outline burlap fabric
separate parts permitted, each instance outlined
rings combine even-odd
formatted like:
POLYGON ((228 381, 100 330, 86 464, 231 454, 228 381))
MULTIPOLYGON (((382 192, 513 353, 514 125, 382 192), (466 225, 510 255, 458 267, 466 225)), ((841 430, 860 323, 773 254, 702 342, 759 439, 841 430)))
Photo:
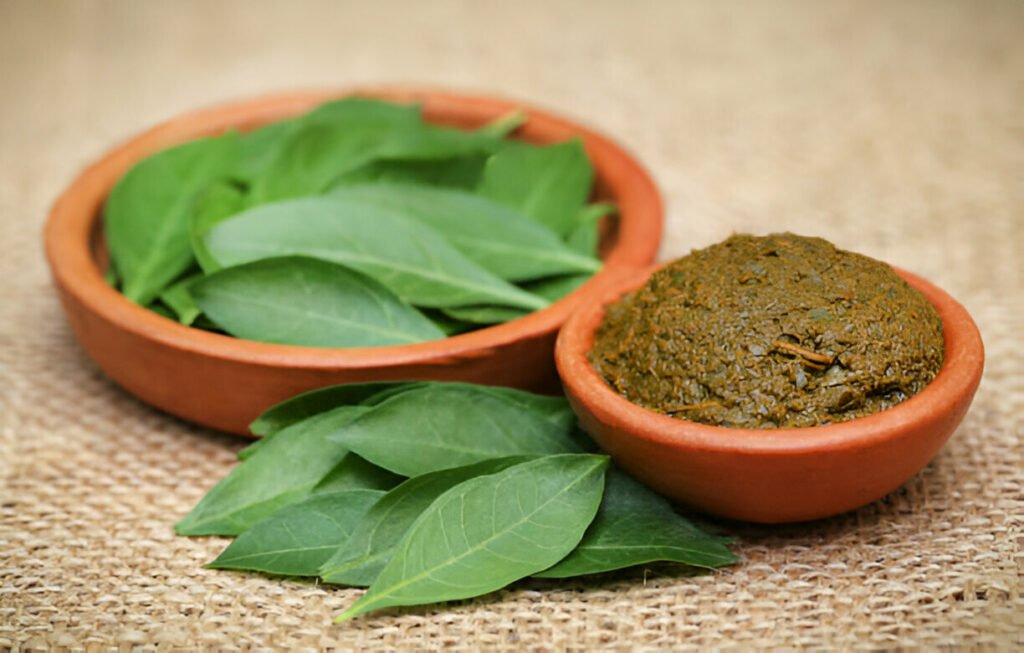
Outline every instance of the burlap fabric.
POLYGON ((0 649, 320 648, 682 649, 748 647, 831 649, 1015 648, 1024 645, 1024 604, 1021 593, 1024 486, 1021 445, 1024 386, 1020 333, 1024 330, 1024 2, 685 3, 661 1, 414 2, 53 2, 0 0, 0 578, 0 649), (79 351, 61 314, 42 258, 40 232, 49 204, 80 168, 111 145, 154 122, 199 105, 275 90, 383 81, 432 83, 521 97, 587 121, 617 137, 651 167, 670 206, 663 259, 741 231, 789 230, 820 236, 919 273, 956 295, 975 316, 987 344, 987 370, 972 410, 942 453, 903 489, 863 510, 819 523, 773 528, 718 524, 738 537, 743 564, 697 578, 659 566, 594 581, 526 582, 479 600, 331 626, 331 618, 359 592, 202 569, 226 541, 176 538, 170 527, 232 465, 241 441, 178 422, 141 404, 108 382, 79 351))

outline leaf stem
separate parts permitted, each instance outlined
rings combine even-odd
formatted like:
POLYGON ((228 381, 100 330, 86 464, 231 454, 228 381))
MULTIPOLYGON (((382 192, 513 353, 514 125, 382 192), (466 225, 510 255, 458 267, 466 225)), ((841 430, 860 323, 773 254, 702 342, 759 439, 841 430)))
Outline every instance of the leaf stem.
POLYGON ((811 362, 827 365, 831 365, 835 360, 835 356, 831 355, 822 354, 793 343, 791 343, 778 339, 772 341, 772 345, 777 348, 799 356, 811 362))
POLYGON ((718 407, 722 405, 720 401, 714 400, 707 401, 693 404, 682 404, 668 409, 665 411, 670 413, 697 410, 712 407, 718 407))
POLYGON ((514 131, 527 122, 527 115, 521 110, 514 110, 481 127, 479 131, 491 135, 502 137, 514 131))

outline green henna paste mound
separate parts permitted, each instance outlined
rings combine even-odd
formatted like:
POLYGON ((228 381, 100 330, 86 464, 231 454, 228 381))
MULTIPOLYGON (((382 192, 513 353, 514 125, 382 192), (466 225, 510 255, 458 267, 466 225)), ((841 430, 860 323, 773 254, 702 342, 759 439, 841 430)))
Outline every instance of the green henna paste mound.
POLYGON ((824 240, 783 233, 760 237, 739 235, 676 260, 657 271, 643 288, 608 308, 606 318, 597 331, 590 361, 611 387, 635 404, 683 420, 736 428, 788 428, 831 424, 882 411, 919 392, 937 375, 944 358, 942 324, 932 305, 883 262, 839 249, 824 240))

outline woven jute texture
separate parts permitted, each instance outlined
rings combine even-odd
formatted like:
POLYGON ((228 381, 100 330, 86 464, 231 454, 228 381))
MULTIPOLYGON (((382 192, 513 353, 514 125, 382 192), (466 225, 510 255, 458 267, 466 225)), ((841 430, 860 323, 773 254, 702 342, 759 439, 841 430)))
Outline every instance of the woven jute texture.
POLYGON ((479 648, 544 650, 757 648, 808 649, 1011 649, 1024 646, 1022 416, 1024 412, 1024 295, 1024 2, 740 2, 696 4, 653 0, 366 2, 119 2, 0 0, 0 494, 0 650, 74 650, 479 648), (738 538, 739 566, 701 577, 658 566, 588 581, 518 583, 506 591, 437 609, 409 610, 333 627, 330 620, 360 592, 204 569, 226 540, 176 538, 171 527, 232 465, 242 441, 170 419, 119 390, 80 352, 61 314, 42 255, 40 233, 50 203, 81 167, 141 128, 193 107, 278 90, 392 81, 432 84, 519 97, 583 120, 616 137, 651 167, 670 207, 662 258, 675 257, 739 231, 792 231, 822 237, 921 274, 963 301, 980 326, 988 350, 985 377, 967 418, 934 462, 894 494, 857 512, 816 523, 786 527, 716 524, 738 538))

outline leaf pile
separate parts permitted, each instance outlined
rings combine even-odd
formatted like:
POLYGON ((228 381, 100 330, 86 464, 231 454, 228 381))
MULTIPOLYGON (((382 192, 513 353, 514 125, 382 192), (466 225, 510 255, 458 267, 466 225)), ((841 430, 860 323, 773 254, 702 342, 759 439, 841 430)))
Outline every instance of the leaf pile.
POLYGON ((595 176, 579 139, 542 147, 506 138, 525 118, 516 112, 473 132, 424 123, 418 107, 353 97, 326 104, 303 116, 245 133, 231 132, 160 151, 134 166, 114 187, 105 206, 105 231, 112 262, 107 278, 132 301, 187 324, 257 341, 323 347, 358 347, 422 342, 516 318, 539 309, 570 292, 601 267, 597 251, 597 221, 615 208, 603 203, 587 204, 595 176))
POLYGON ((593 443, 578 429, 567 400, 509 389, 460 383, 412 382, 340 385, 309 392, 271 408, 251 425, 263 438, 238 454, 243 462, 215 486, 176 527, 178 534, 238 536, 209 567, 255 571, 278 575, 318 577, 326 583, 368 588, 363 596, 338 617, 341 621, 377 609, 468 598, 494 591, 525 577, 567 578, 666 560, 708 569, 736 562, 726 539, 704 533, 673 510, 666 501, 609 464, 608 457, 593 453, 593 443))

